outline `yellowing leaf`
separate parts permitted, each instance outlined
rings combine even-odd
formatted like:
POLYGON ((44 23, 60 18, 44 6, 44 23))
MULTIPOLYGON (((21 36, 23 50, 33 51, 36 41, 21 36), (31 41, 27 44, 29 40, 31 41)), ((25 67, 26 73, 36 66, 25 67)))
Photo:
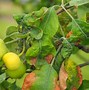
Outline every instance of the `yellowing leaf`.
POLYGON ((78 89, 82 83, 82 77, 80 67, 77 66, 76 63, 75 64, 72 60, 68 59, 69 60, 65 60, 64 65, 64 67, 68 75, 68 77, 66 81, 67 85, 67 89, 65 90, 78 90, 78 89))

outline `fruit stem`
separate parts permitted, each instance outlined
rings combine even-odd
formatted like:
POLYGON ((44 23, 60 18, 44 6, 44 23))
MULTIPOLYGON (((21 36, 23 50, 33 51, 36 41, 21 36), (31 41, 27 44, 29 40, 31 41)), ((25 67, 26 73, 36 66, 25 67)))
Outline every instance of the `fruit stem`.
POLYGON ((22 56, 25 50, 25 44, 23 42, 23 47, 22 52, 18 55, 19 57, 22 56))
POLYGON ((11 41, 5 43, 6 45, 9 44, 13 43, 21 39, 18 38, 16 39, 15 39, 11 41))

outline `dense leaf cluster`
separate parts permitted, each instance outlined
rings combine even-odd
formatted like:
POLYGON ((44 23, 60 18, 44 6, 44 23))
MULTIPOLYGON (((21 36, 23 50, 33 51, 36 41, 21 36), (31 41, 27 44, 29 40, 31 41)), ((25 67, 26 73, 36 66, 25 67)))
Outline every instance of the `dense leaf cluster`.
POLYGON ((87 0, 66 0, 67 4, 64 5, 62 0, 62 4, 60 0, 55 0, 51 5, 48 0, 41 0, 43 6, 48 6, 46 7, 42 7, 40 10, 31 12, 31 13, 19 15, 15 15, 14 18, 19 26, 12 26, 7 29, 6 36, 4 40, 5 43, 9 50, 18 54, 21 59, 26 65, 26 74, 19 79, 18 80, 8 77, 5 72, 5 67, 2 67, 4 62, 0 61, 0 71, 1 69, 0 76, 0 86, 1 90, 7 90, 5 89, 12 90, 22 90, 29 90, 62 90, 63 87, 66 87, 63 90, 88 90, 89 88, 87 84, 89 81, 84 80, 82 84, 82 77, 80 69, 80 67, 75 63, 71 60, 69 58, 72 54, 77 52, 80 48, 79 49, 79 45, 85 46, 89 45, 89 24, 87 18, 88 9, 89 1, 87 0), (62 73, 66 74, 66 80, 60 80, 60 73, 62 76, 61 72, 62 73), (69 6, 71 6, 71 8, 69 11, 67 10, 69 6), (58 1, 61 5, 54 5, 55 3, 58 4, 58 1), (22 82, 21 85, 17 83, 22 82), (88 8, 85 10, 84 12, 84 8, 88 8), (64 64, 63 68, 62 64, 64 64), (64 83, 62 82, 60 81, 64 81, 64 83), (83 13, 82 15, 80 14, 83 13), (63 85, 60 84, 62 83, 63 85))

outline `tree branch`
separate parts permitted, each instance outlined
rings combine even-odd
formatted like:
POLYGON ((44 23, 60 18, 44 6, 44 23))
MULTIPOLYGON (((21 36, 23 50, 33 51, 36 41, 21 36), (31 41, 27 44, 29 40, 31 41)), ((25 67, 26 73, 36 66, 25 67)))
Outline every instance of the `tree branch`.
MULTIPOLYGON (((57 16, 58 15, 63 12, 66 11, 62 8, 57 12, 57 16)), ((65 7, 65 9, 69 9, 74 7, 72 6, 69 6, 65 7)))
POLYGON ((89 65, 89 62, 85 62, 85 63, 77 65, 81 67, 79 68, 81 68, 85 66, 89 65))
POLYGON ((79 45, 74 45, 77 47, 87 53, 89 53, 89 48, 78 44, 79 45))

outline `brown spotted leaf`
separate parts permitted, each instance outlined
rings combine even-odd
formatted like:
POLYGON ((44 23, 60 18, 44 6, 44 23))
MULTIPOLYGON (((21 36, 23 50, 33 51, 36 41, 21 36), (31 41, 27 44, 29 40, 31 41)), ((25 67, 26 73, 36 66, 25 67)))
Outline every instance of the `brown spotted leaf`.
POLYGON ((33 72, 29 74, 28 74, 25 79, 24 82, 22 89, 23 90, 29 90, 31 86, 35 81, 36 80, 36 76, 34 72, 33 72))
POLYGON ((22 88, 22 90, 60 90, 60 89, 57 83, 57 77, 58 79, 57 74, 56 72, 51 65, 47 64, 45 65, 44 65, 38 70, 36 70, 31 73, 27 75, 24 81, 22 88))
POLYGON ((50 54, 45 57, 46 61, 50 64, 53 58, 53 56, 54 55, 50 54))
POLYGON ((59 75, 60 87, 61 90, 65 90, 67 87, 66 81, 68 77, 68 75, 64 67, 64 63, 62 63, 62 65, 60 69, 59 75))
POLYGON ((76 65, 76 63, 69 59, 67 60, 65 60, 64 65, 64 67, 68 75, 68 77, 66 81, 67 87, 67 89, 65 90, 78 90, 78 89, 82 83, 82 76, 81 72, 80 67, 76 65))

